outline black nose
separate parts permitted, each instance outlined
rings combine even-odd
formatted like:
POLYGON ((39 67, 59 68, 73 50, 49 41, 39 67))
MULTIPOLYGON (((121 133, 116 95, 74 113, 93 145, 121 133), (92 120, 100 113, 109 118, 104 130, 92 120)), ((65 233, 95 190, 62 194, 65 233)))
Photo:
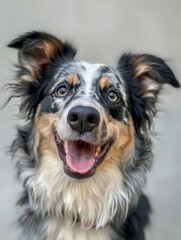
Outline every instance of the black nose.
POLYGON ((67 121, 73 130, 78 131, 76 132, 83 133, 89 131, 91 131, 96 127, 98 126, 100 119, 100 118, 99 114, 97 110, 91 107, 79 106, 78 106, 71 108, 68 114, 67 121))

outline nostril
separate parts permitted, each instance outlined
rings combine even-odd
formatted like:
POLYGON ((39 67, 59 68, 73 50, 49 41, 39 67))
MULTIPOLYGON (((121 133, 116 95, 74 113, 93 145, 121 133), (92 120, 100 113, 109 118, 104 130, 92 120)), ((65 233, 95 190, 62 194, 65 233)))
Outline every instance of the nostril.
POLYGON ((87 121, 89 124, 97 124, 98 120, 98 118, 96 116, 92 115, 90 116, 88 116, 87 121))
POLYGON ((73 113, 69 115, 69 121, 72 122, 76 122, 80 119, 79 118, 77 114, 73 114, 73 113))

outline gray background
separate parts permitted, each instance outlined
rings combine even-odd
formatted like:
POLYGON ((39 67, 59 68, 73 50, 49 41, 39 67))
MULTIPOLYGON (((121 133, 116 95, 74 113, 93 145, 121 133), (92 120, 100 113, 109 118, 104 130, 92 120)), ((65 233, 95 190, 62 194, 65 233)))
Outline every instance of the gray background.
MULTIPOLYGON (((12 79, 13 73, 11 63, 15 61, 16 57, 16 52, 5 47, 7 43, 19 34, 32 30, 43 30, 55 34, 64 40, 72 41, 79 50, 77 58, 93 62, 103 62, 107 64, 114 65, 121 54, 125 51, 131 51, 140 53, 145 52, 155 54, 167 60, 181 83, 181 49, 180 45, 181 41, 181 0, 172 0, 168 1, 156 0, 147 1, 143 0, 104 0, 73 0, 45 1, 34 0, 28 1, 20 0, 6 1, 0 0, 0 87, 12 79)), ((181 98, 181 90, 165 86, 160 98, 160 104, 161 112, 155 122, 155 128, 158 135, 155 136, 154 145, 155 160, 153 169, 148 176, 148 182, 145 190, 148 194, 152 202, 153 208, 152 223, 151 227, 147 230, 147 239, 153 240, 177 240, 181 239, 181 210, 180 206, 181 200, 180 181, 181 183, 181 161, 180 157, 181 149, 181 108, 180 104, 181 98)), ((2 111, 0 111, 0 183, 0 240, 17 240, 17 229, 13 223, 16 215, 15 203, 18 195, 21 191, 15 176, 13 165, 5 151, 7 147, 12 141, 14 134, 14 124, 13 113, 15 113, 15 100, 2 111)), ((8 95, 8 91, 1 91, 0 100, 1 106, 8 95)))

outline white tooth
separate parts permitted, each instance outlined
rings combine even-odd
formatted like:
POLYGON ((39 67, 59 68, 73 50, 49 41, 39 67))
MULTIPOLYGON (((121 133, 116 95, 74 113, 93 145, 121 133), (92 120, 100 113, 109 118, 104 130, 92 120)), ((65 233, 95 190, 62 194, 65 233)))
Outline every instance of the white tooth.
POLYGON ((101 147, 99 146, 97 146, 96 149, 95 157, 98 157, 100 150, 101 152, 101 147))
POLYGON ((68 154, 68 141, 65 141, 64 144, 65 153, 68 154))

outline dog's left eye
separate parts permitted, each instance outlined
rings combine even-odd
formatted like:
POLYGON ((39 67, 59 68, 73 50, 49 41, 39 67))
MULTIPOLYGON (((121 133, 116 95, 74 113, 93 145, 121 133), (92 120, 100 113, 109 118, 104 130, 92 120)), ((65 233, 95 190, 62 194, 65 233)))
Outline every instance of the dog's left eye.
POLYGON ((58 87, 55 92, 56 97, 64 97, 68 94, 69 90, 67 86, 65 85, 61 85, 63 86, 58 87))
POLYGON ((112 90, 110 91, 109 92, 107 96, 109 100, 109 101, 114 102, 118 101, 119 100, 119 96, 118 93, 112 90))

